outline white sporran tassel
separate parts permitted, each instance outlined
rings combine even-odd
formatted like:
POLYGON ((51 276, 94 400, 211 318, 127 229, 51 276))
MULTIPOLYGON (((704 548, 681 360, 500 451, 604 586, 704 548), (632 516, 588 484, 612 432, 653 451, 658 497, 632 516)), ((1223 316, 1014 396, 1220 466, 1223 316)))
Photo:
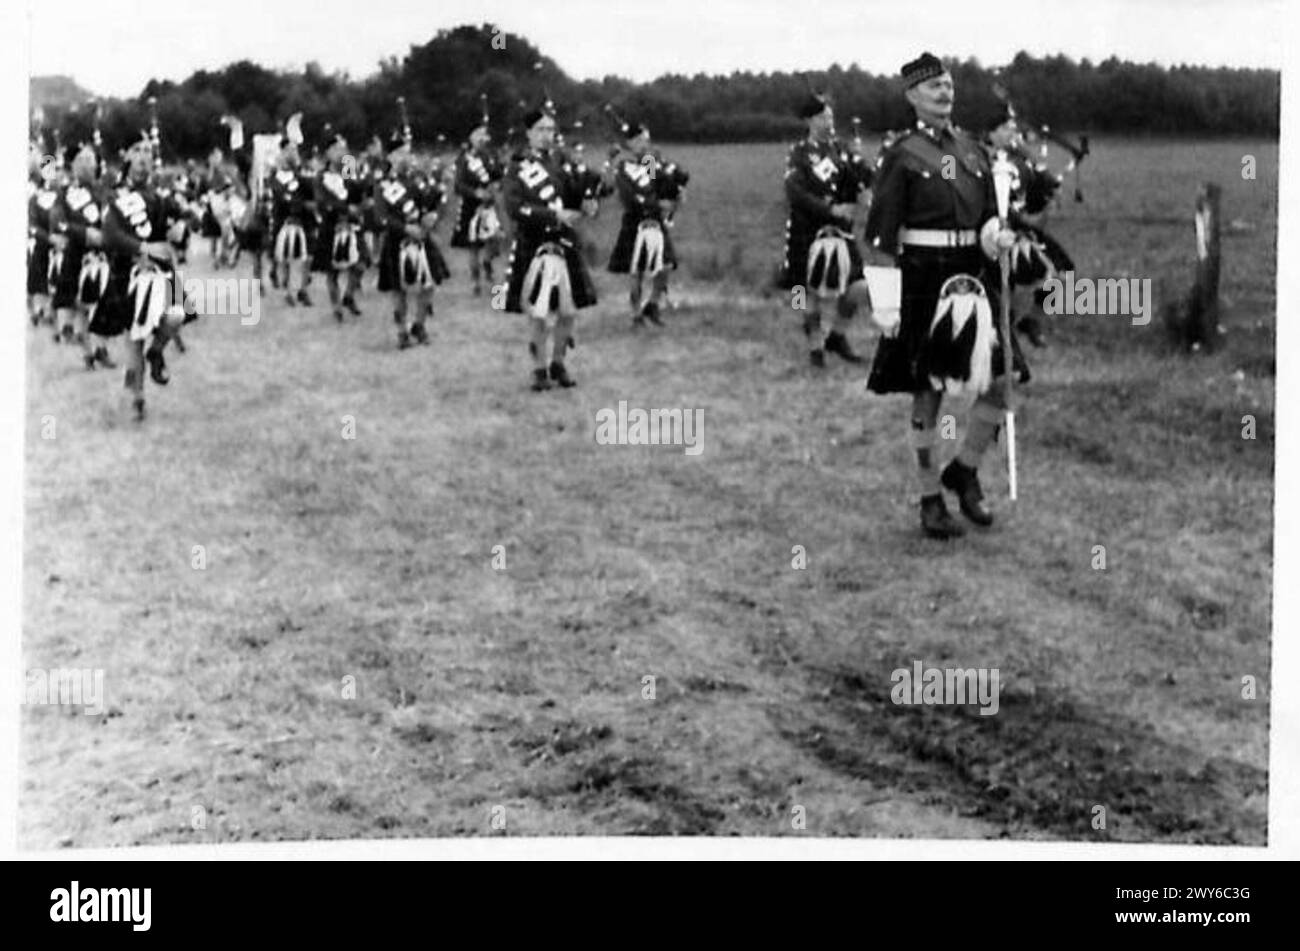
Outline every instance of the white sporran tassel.
POLYGON ((500 221, 494 207, 488 203, 478 207, 471 219, 469 229, 469 238, 472 243, 482 243, 497 237, 501 231, 500 221))
POLYGON ((360 259, 356 228, 353 224, 341 224, 335 229, 331 255, 333 267, 342 270, 350 269, 359 263, 360 259))
POLYGON ((664 242, 662 229, 658 222, 651 220, 641 221, 638 226, 631 256, 631 267, 632 273, 649 275, 653 276, 662 271, 664 266, 664 242))
POLYGON ((808 260, 807 287, 821 299, 842 295, 847 289, 850 267, 848 236, 838 228, 828 226, 821 229, 809 249, 808 260))
POLYGON ((84 255, 78 279, 79 297, 81 302, 87 304, 99 302, 107 287, 109 276, 109 269, 106 257, 100 252, 88 252, 84 255))
POLYGON ((289 222, 282 226, 276 240, 275 257, 277 261, 282 263, 287 261, 296 262, 303 260, 306 255, 306 238, 304 228, 297 223, 289 222))
POLYGON ((399 267, 401 278, 401 285, 404 290, 425 289, 434 285, 425 247, 423 242, 407 240, 403 242, 399 256, 399 267))
POLYGON ((996 339, 991 308, 986 291, 981 283, 971 275, 959 274, 947 279, 941 289, 929 332, 932 342, 949 353, 970 322, 974 321, 974 336, 969 353, 965 355, 969 376, 965 379, 930 376, 931 386, 953 396, 984 394, 992 385, 992 354, 996 339), (941 327, 946 317, 951 322, 949 327, 941 327))
POLYGON ((553 294, 558 294, 559 309, 568 311, 573 309, 572 294, 567 265, 562 249, 553 244, 544 244, 536 252, 525 275, 521 291, 521 302, 532 317, 545 320, 551 312, 551 301, 553 294))
POLYGON ((64 261, 64 252, 52 246, 47 267, 47 282, 52 286, 58 284, 64 261))
POLYGON ((170 274, 155 268, 137 265, 132 268, 128 284, 128 291, 132 304, 133 319, 130 332, 130 340, 145 340, 157 328, 170 304, 170 274))

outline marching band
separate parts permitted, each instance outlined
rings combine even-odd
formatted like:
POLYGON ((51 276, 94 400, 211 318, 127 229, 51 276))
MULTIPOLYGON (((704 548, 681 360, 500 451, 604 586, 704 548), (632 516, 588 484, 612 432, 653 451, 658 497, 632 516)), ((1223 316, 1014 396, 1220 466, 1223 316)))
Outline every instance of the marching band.
MULTIPOLYGON (((53 324, 56 340, 78 344, 86 369, 115 367, 108 341, 125 337, 125 381, 137 420, 145 416, 144 369, 158 386, 170 382, 164 349, 196 313, 167 286, 186 259, 192 231, 208 239, 211 267, 233 269, 248 251, 259 288, 267 255, 272 283, 289 306, 312 307, 311 274, 323 273, 334 319, 359 315, 364 276, 374 266, 377 291, 391 298, 399 350, 429 343, 435 289, 452 276, 437 234, 448 199, 456 199, 449 246, 465 250, 473 295, 491 294, 493 308, 528 316, 532 391, 576 386, 565 359, 574 347, 578 313, 598 303, 582 232, 604 196, 617 195, 623 214, 606 267, 627 276, 632 327, 662 326, 670 272, 679 265, 671 230, 691 176, 651 145, 651 129, 605 106, 618 136, 602 169, 589 166, 580 145, 566 146, 550 97, 521 117, 525 144, 511 154, 493 146, 487 102, 451 165, 417 156, 403 98, 398 99, 400 122, 386 142, 375 137, 358 157, 329 125, 308 155, 297 114, 277 133, 245 138, 240 120, 228 116, 230 158, 220 150, 178 172, 163 169, 156 110, 149 130, 123 154, 121 172, 103 152, 97 127, 66 168, 58 142, 51 155, 39 130, 29 161, 27 272, 28 316, 34 326, 53 324), (504 282, 495 285, 497 258, 506 251, 504 282)), ((928 53, 902 67, 902 84, 917 118, 912 128, 887 134, 873 163, 863 152, 860 136, 838 138, 832 101, 812 92, 796 111, 808 134, 790 148, 783 185, 788 211, 779 286, 795 295, 812 367, 824 369, 828 352, 851 364, 865 363, 847 338, 855 313, 866 307, 880 331, 867 385, 870 392, 911 394, 910 424, 924 534, 949 539, 966 531, 945 506, 943 489, 953 491, 967 520, 982 527, 993 523, 976 471, 1007 413, 1006 352, 1019 383, 1029 378, 1018 338, 1045 345, 1034 316, 1022 313, 1007 337, 993 320, 1006 288, 1031 287, 1072 266, 1065 250, 1034 221, 1061 182, 1030 154, 1012 105, 981 141, 951 124, 954 83, 942 61, 928 53), (943 396, 964 393, 974 397, 970 426, 955 459, 939 471, 935 428, 943 396), (866 208, 862 248, 855 232, 866 208), (823 326, 823 307, 834 310, 828 327, 823 326)))

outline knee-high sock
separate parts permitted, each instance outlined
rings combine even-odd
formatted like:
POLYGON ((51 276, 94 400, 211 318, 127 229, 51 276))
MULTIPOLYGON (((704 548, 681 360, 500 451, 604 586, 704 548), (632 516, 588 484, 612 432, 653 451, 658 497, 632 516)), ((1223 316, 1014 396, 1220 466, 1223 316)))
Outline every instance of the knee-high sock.
POLYGON ((804 316, 804 331, 811 349, 817 350, 822 348, 822 344, 824 337, 821 331, 821 325, 820 301, 814 297, 808 303, 808 308, 804 316))
POLYGON ((857 308, 857 303, 846 293, 836 298, 836 315, 832 325, 832 332, 845 335, 857 308))
POLYGON ((915 394, 910 422, 910 444, 913 451, 916 465, 917 484, 921 497, 937 494, 941 491, 938 472, 938 446, 936 425, 941 393, 927 391, 915 394))
POLYGON ((143 397, 144 381, 144 341, 126 340, 126 353, 125 386, 138 398, 143 397))
POLYGON ((532 336, 530 344, 530 350, 533 356, 534 368, 539 369, 546 369, 548 364, 547 343, 549 334, 545 320, 534 318, 530 320, 532 325, 532 336))
POLYGON ((552 361, 560 364, 564 363, 569 341, 572 337, 575 321, 575 315, 569 314, 562 314, 558 316, 554 332, 554 340, 552 361))
POLYGON ((986 451, 996 438, 1005 412, 1001 405, 1000 397, 990 398, 989 393, 977 398, 971 409, 967 432, 957 456, 961 464, 977 469, 986 451))
POLYGON ((668 270, 661 270, 655 274, 652 280, 651 300, 658 304, 660 303, 668 288, 668 270))

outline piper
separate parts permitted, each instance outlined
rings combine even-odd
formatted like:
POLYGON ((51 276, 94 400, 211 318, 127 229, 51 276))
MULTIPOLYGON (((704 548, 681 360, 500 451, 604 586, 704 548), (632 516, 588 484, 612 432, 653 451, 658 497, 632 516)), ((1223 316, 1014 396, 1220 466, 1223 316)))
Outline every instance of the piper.
POLYGON ((382 232, 378 282, 378 291, 392 294, 399 349, 406 349, 414 343, 425 345, 430 343, 425 324, 427 318, 432 316, 434 288, 451 275, 433 233, 445 196, 439 182, 415 170, 409 137, 395 134, 389 142, 389 172, 376 188, 374 197, 376 220, 382 232))
POLYGON ((544 391, 555 385, 567 388, 577 384, 564 365, 567 350, 572 347, 577 311, 596 304, 596 291, 580 251, 581 243, 574 226, 584 213, 581 206, 592 201, 574 177, 573 166, 555 151, 556 122, 548 101, 545 108, 533 109, 523 117, 528 147, 514 158, 503 189, 504 206, 515 226, 509 259, 505 305, 506 312, 529 314, 532 330, 529 350, 534 362, 531 390, 544 391))
POLYGON ((872 171, 868 164, 834 138, 834 109, 824 96, 810 94, 799 109, 799 115, 807 124, 808 136, 790 149, 784 181, 789 210, 780 285, 787 290, 803 287, 805 312, 803 328, 808 343, 810 364, 822 368, 828 351, 853 364, 864 362, 850 345, 846 334, 858 306, 867 300, 862 258, 851 232, 857 204, 871 183, 872 171), (837 314, 829 332, 823 337, 821 315, 822 301, 833 301, 837 314))
POLYGON ((623 206, 621 226, 608 264, 609 272, 629 275, 629 296, 634 326, 643 326, 647 320, 658 326, 663 300, 667 293, 669 272, 679 266, 669 230, 673 213, 689 176, 675 164, 666 162, 651 147, 650 131, 643 123, 620 121, 620 131, 626 151, 616 159, 614 169, 615 187, 623 206), (652 282, 649 297, 642 297, 646 277, 652 282))
POLYGON ((477 296, 482 293, 483 279, 491 286, 493 279, 493 262, 501 254, 502 230, 496 204, 505 169, 490 148, 491 139, 488 114, 484 108, 481 120, 469 133, 468 145, 456 158, 454 189, 460 200, 457 222, 450 242, 452 247, 468 249, 473 292, 477 296))

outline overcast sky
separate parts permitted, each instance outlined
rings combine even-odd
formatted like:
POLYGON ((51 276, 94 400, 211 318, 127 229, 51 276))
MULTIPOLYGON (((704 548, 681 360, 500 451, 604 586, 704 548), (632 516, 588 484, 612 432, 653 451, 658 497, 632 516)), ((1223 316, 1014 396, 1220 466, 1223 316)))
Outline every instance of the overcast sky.
POLYGON ((835 62, 890 74, 924 48, 941 55, 974 56, 986 64, 1003 64, 1022 48, 1034 54, 1058 53, 1101 60, 1112 54, 1135 61, 1281 67, 1286 0, 895 0, 549 0, 150 0, 29 0, 30 71, 35 74, 68 74, 97 95, 136 95, 149 78, 180 80, 199 68, 215 68, 244 57, 272 68, 300 67, 308 61, 361 78, 375 71, 378 61, 428 41, 440 28, 489 21, 528 38, 576 79, 615 74, 643 81, 667 72, 716 73, 824 68, 835 62))

